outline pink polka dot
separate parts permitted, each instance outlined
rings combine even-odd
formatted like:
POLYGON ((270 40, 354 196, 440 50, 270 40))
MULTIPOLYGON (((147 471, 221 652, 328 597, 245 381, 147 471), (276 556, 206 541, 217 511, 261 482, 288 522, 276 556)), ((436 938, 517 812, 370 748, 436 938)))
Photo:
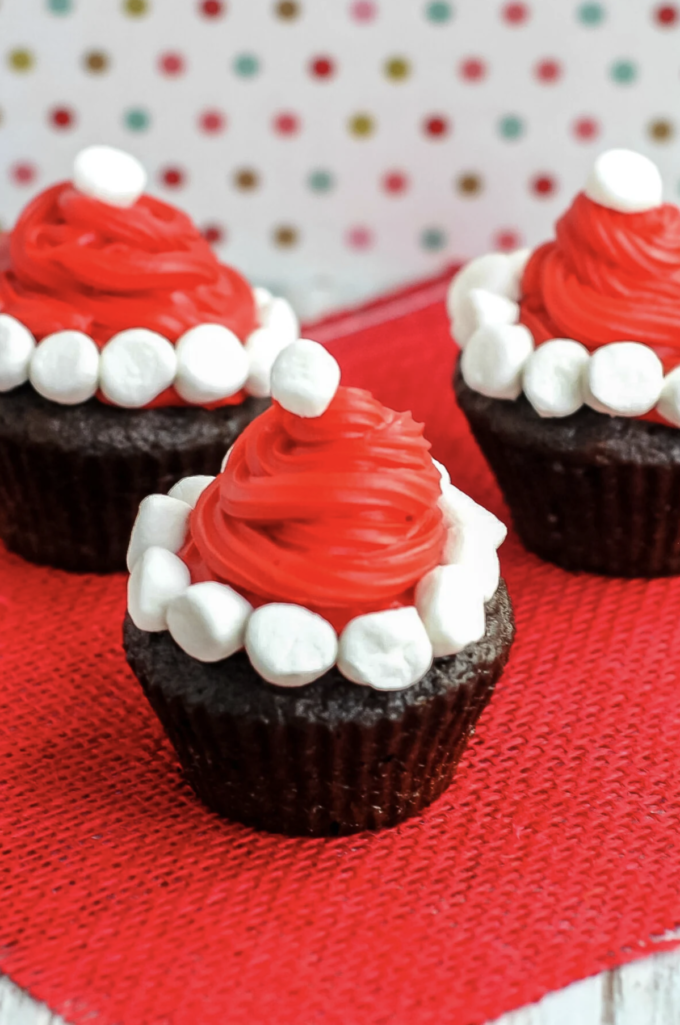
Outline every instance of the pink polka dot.
POLYGON ((522 238, 519 232, 513 229, 502 229, 495 234, 494 243, 494 248, 500 251, 506 252, 515 250, 521 246, 522 238))
POLYGON ((373 239, 372 233, 368 228, 361 226, 357 226, 350 229, 347 233, 347 244, 354 249, 367 249, 372 245, 373 239))
POLYGON ((222 132, 226 126, 226 118, 222 111, 215 109, 208 109, 199 114, 199 126, 202 131, 208 134, 216 134, 222 132))
POLYGON ((509 25, 519 25, 524 23, 530 18, 530 10, 527 4, 518 2, 511 2, 505 4, 502 10, 502 17, 509 25))
POLYGON ((21 161, 12 165, 9 171, 10 177, 15 184, 20 185, 29 185, 37 178, 37 169, 35 165, 27 161, 21 161))
POLYGON ((394 195, 403 193, 408 190, 409 184, 408 176, 400 171, 391 171, 385 173, 382 179, 382 188, 388 193, 394 195))
POLYGON ((174 189, 182 187, 185 183, 185 172, 180 168, 174 165, 164 168, 160 173, 160 181, 165 187, 174 189))
POLYGON ((165 75, 173 77, 181 75, 185 70, 185 61, 183 55, 177 52, 166 52, 160 56, 158 63, 160 72, 165 75))
POLYGON ((461 62, 459 70, 460 75, 464 80, 471 81, 480 81, 486 76, 487 70, 485 62, 481 59, 472 57, 466 59, 461 62))
POLYGON ((223 243, 226 238, 226 231, 222 225, 215 223, 210 223, 203 226, 201 230, 201 233, 204 239, 212 245, 223 243))
POLYGON ((532 179, 530 184, 531 190, 535 195, 543 198, 551 196, 556 190, 557 184, 554 178, 550 175, 545 174, 541 174, 536 176, 532 179))
POLYGON ((583 117, 576 120, 573 125, 573 133, 579 140, 588 141, 595 139, 600 134, 600 128, 599 124, 594 118, 588 117, 583 117))
POLYGON ((354 20, 365 23, 373 21, 377 14, 377 6, 369 0, 355 0, 350 7, 350 14, 354 20))
POLYGON ((298 118, 294 113, 288 112, 281 112, 274 117, 272 123, 273 130, 278 134, 286 136, 297 134, 300 128, 300 122, 298 118))
POLYGON ((537 79, 544 83, 552 83, 558 80, 562 74, 562 68, 558 61, 551 59, 543 59, 535 67, 534 72, 537 79))

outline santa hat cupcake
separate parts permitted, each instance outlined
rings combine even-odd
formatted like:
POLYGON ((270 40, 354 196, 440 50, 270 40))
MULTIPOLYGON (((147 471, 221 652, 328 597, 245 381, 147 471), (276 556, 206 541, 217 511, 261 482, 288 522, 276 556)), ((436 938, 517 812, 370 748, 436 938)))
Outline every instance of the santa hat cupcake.
POLYGON ((191 466, 199 472, 215 472, 225 448, 265 405, 272 363, 280 351, 299 336, 298 323, 288 303, 261 289, 253 290, 239 273, 221 263, 186 214, 143 192, 147 174, 135 158, 107 146, 93 146, 77 154, 71 180, 49 187, 26 206, 11 234, 0 240, 0 534, 9 548, 33 560, 70 569, 104 571, 123 568, 126 543, 140 499, 152 489, 166 490, 191 466))
POLYGON ((610 150, 597 158, 584 189, 557 223, 556 238, 530 253, 491 254, 472 261, 455 277, 448 296, 453 336, 462 349, 455 384, 459 402, 505 493, 517 529, 527 548, 565 567, 628 576, 680 573, 680 208, 662 201, 662 181, 656 166, 644 156, 627 150, 610 150))
POLYGON ((341 387, 337 362, 318 343, 299 339, 278 356, 271 373, 273 406, 249 425, 230 450, 217 477, 193 476, 179 482, 168 495, 151 495, 142 502, 130 541, 128 607, 124 636, 126 655, 176 750, 191 785, 211 809, 247 824, 289 834, 328 835, 393 825, 431 803, 449 783, 464 746, 506 662, 513 635, 512 612, 495 551, 505 537, 505 526, 452 485, 445 469, 432 460, 422 429, 407 413, 394 413, 363 390, 341 387))

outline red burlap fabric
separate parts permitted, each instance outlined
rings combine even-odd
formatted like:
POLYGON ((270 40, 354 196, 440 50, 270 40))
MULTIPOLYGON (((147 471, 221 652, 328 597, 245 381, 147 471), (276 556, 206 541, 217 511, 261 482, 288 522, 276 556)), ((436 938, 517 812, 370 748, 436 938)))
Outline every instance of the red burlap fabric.
MULTIPOLYGON (((6 554, 0 558, 0 627, 2 631, 0 969, 74 1023, 205 1025, 473 1025, 589 974, 671 945, 680 919, 680 580, 622 581, 566 574, 525 553, 512 535, 502 550, 502 566, 516 608, 517 638, 511 661, 449 791, 424 815, 393 831, 330 841, 281 839, 221 821, 201 807, 181 779, 175 759, 120 652, 125 579, 74 576, 34 567, 6 554)), ((441 280, 320 326, 315 337, 331 343, 343 366, 345 382, 370 386, 383 401, 425 420, 436 456, 448 464, 455 482, 502 516, 500 496, 454 404, 450 383, 454 354, 444 317, 441 280)))

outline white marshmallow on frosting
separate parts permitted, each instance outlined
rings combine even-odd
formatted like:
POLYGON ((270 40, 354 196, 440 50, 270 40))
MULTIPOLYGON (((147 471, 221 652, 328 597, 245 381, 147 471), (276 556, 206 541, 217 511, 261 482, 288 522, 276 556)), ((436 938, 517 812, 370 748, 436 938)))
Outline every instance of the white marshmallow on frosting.
POLYGON ((174 347, 166 338, 155 332, 142 328, 132 328, 118 333, 109 340, 102 350, 101 357, 100 379, 102 392, 113 403, 124 408, 139 408, 145 406, 173 383, 177 369, 177 355, 174 347))
POLYGON ((495 324, 479 328, 470 339, 461 356, 461 371, 466 384, 473 390, 491 398, 514 400, 520 395, 522 388, 522 375, 524 367, 534 347, 533 338, 529 330, 522 324, 510 325, 495 324))
POLYGON ((273 603, 262 606, 254 611, 248 622, 245 638, 246 651, 255 670, 268 682, 279 686, 294 687, 304 686, 321 676, 333 666, 336 660, 338 645, 337 636, 332 626, 320 616, 301 606, 282 603, 273 603))
POLYGON ((523 374, 523 391, 540 417, 566 417, 580 409, 585 400, 584 379, 589 357, 588 351, 582 344, 570 339, 550 339, 536 348, 527 361, 523 374))
POLYGON ((436 459, 432 458, 432 462, 440 475, 442 492, 446 485, 451 485, 451 480, 450 475, 446 467, 436 459))
POLYGON ((84 333, 72 330, 64 330, 45 337, 33 350, 29 371, 30 382, 36 391, 47 399, 65 405, 79 404, 93 397, 98 389, 100 366, 100 353, 94 341, 84 333))
POLYGON ((243 387, 249 372, 249 361, 243 346, 238 338, 232 331, 221 325, 205 323, 192 328, 183 334, 176 343, 177 369, 174 384, 177 393, 188 402, 196 404, 213 402, 233 395, 243 387))
POLYGON ((353 682, 384 691, 405 689, 420 680, 428 671, 432 663, 433 655, 432 645, 415 607, 409 606, 359 616, 349 622, 341 634, 337 662, 339 670, 345 677, 353 682))
POLYGON ((118 207, 128 207, 134 204, 143 193, 147 180, 147 174, 142 164, 133 156, 113 147, 102 145, 94 145, 80 151, 76 156, 73 167, 73 183, 79 191, 110 205, 118 207))
POLYGON ((167 496, 184 502, 192 508, 194 508, 202 492, 215 480, 215 476, 201 475, 196 475, 183 478, 170 488, 167 496))
POLYGON ((319 343, 306 339, 300 339, 287 346, 274 362, 271 374, 271 395, 283 408, 296 415, 306 418, 318 417, 326 411, 336 393, 340 380, 340 368, 333 356, 319 343))
POLYGON ((449 528, 442 558, 442 565, 454 565, 466 568, 473 577, 485 601, 490 601, 497 589, 500 581, 500 565, 497 552, 488 535, 484 530, 472 529, 469 526, 462 530, 456 527, 449 528))
POLYGON ((273 297, 269 303, 263 307, 260 314, 263 326, 268 328, 275 333, 283 340, 287 342, 295 341, 299 336, 300 327, 297 315, 288 301, 281 297, 273 297))
POLYGON ((146 550, 151 547, 160 547, 173 553, 177 552, 183 545, 186 535, 191 506, 178 498, 160 494, 152 494, 142 500, 131 534, 127 555, 127 566, 130 571, 146 550))
POLYGON ((639 153, 625 149, 612 149, 601 154, 596 160, 585 186, 585 194, 596 203, 614 210, 629 213, 647 211, 662 204, 663 183, 659 170, 651 160, 639 153))
POLYGON ((478 288, 515 302, 519 297, 519 286, 523 269, 529 254, 526 249, 510 254, 494 253, 486 254, 474 259, 461 268, 453 279, 449 288, 446 302, 449 315, 452 320, 452 332, 458 344, 463 349, 478 326, 478 314, 475 310, 471 297, 472 291, 478 288))
POLYGON ((258 323, 262 324, 264 316, 274 300, 274 296, 267 288, 260 286, 255 286, 252 290, 258 318, 258 323))
POLYGON ((252 608, 249 602, 229 586, 215 581, 206 581, 190 586, 167 606, 166 620, 169 632, 178 645, 190 656, 202 662, 213 662, 225 659, 243 647, 246 627, 252 608))
POLYGON ((18 320, 7 314, 0 314, 0 392, 6 392, 23 384, 28 380, 31 359, 36 346, 35 340, 31 332, 18 320))
POLYGON ((586 388, 586 403, 596 410, 614 416, 640 416, 650 411, 659 401, 663 385, 663 368, 660 360, 649 347, 635 342, 616 342, 601 347, 591 354, 587 369, 586 388))
POLYGON ((166 630, 166 612, 171 601, 183 593, 190 586, 190 574, 186 565, 174 554, 161 547, 149 547, 138 560, 133 568, 128 581, 128 611, 135 625, 141 630, 152 632, 166 630))
POLYGON ((291 338, 284 332, 280 332, 268 327, 260 327, 251 333, 247 339, 244 347, 249 363, 249 372, 245 384, 246 392, 255 397, 268 397, 271 393, 271 370, 276 359, 283 350, 296 339, 291 338))
POLYGON ((680 427, 680 366, 666 374, 664 381, 660 398, 656 408, 659 413, 669 422, 675 426, 680 427))
POLYGON ((492 324, 514 324, 518 322, 520 311, 518 303, 505 297, 481 288, 473 288, 469 294, 469 301, 472 312, 471 324, 472 330, 469 337, 480 327, 492 324))
POLYGON ((415 593, 416 607, 432 644, 434 657, 442 657, 456 654, 469 644, 481 640, 485 632, 485 616, 484 599, 475 576, 467 566, 447 565, 435 568, 418 583, 415 593))
POLYGON ((492 546, 497 549, 504 541, 507 535, 507 528, 504 523, 488 510, 476 502, 471 498, 450 483, 446 485, 442 484, 442 494, 438 501, 447 528, 454 528, 461 532, 471 532, 485 535, 492 546))

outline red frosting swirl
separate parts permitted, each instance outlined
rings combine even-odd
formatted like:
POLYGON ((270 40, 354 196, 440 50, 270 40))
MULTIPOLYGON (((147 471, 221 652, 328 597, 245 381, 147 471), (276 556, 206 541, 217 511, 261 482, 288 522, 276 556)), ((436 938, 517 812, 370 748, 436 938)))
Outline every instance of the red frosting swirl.
POLYGON ((532 254, 524 273, 522 283, 521 320, 532 332, 537 343, 556 337, 566 337, 578 340, 591 350, 613 341, 632 340, 649 345, 660 356, 667 371, 680 363, 680 208, 668 203, 641 213, 622 213, 597 204, 581 192, 556 225, 556 241, 543 245, 532 254))
POLYGON ((446 529, 437 502, 441 483, 421 427, 408 413, 397 413, 384 407, 364 390, 340 387, 328 410, 318 418, 304 419, 291 414, 276 403, 247 427, 234 445, 226 468, 204 492, 191 516, 189 538, 179 555, 189 565, 193 582, 212 579, 230 584, 257 606, 269 602, 299 603, 326 617, 338 631, 356 615, 412 603, 415 584, 441 561, 446 529))
MULTIPOLYGON (((145 194, 129 208, 118 208, 78 192, 70 183, 60 183, 39 194, 23 211, 0 255, 0 310, 17 318, 39 339, 57 330, 74 329, 87 333, 102 347, 116 332, 137 326, 156 331, 173 341, 190 328, 206 322, 223 324, 244 340, 256 326, 255 304, 249 284, 235 271, 221 264, 189 218, 177 209, 145 194)), ((152 404, 183 404, 172 388, 152 404)), ((226 401, 241 401, 242 394, 226 401)))

